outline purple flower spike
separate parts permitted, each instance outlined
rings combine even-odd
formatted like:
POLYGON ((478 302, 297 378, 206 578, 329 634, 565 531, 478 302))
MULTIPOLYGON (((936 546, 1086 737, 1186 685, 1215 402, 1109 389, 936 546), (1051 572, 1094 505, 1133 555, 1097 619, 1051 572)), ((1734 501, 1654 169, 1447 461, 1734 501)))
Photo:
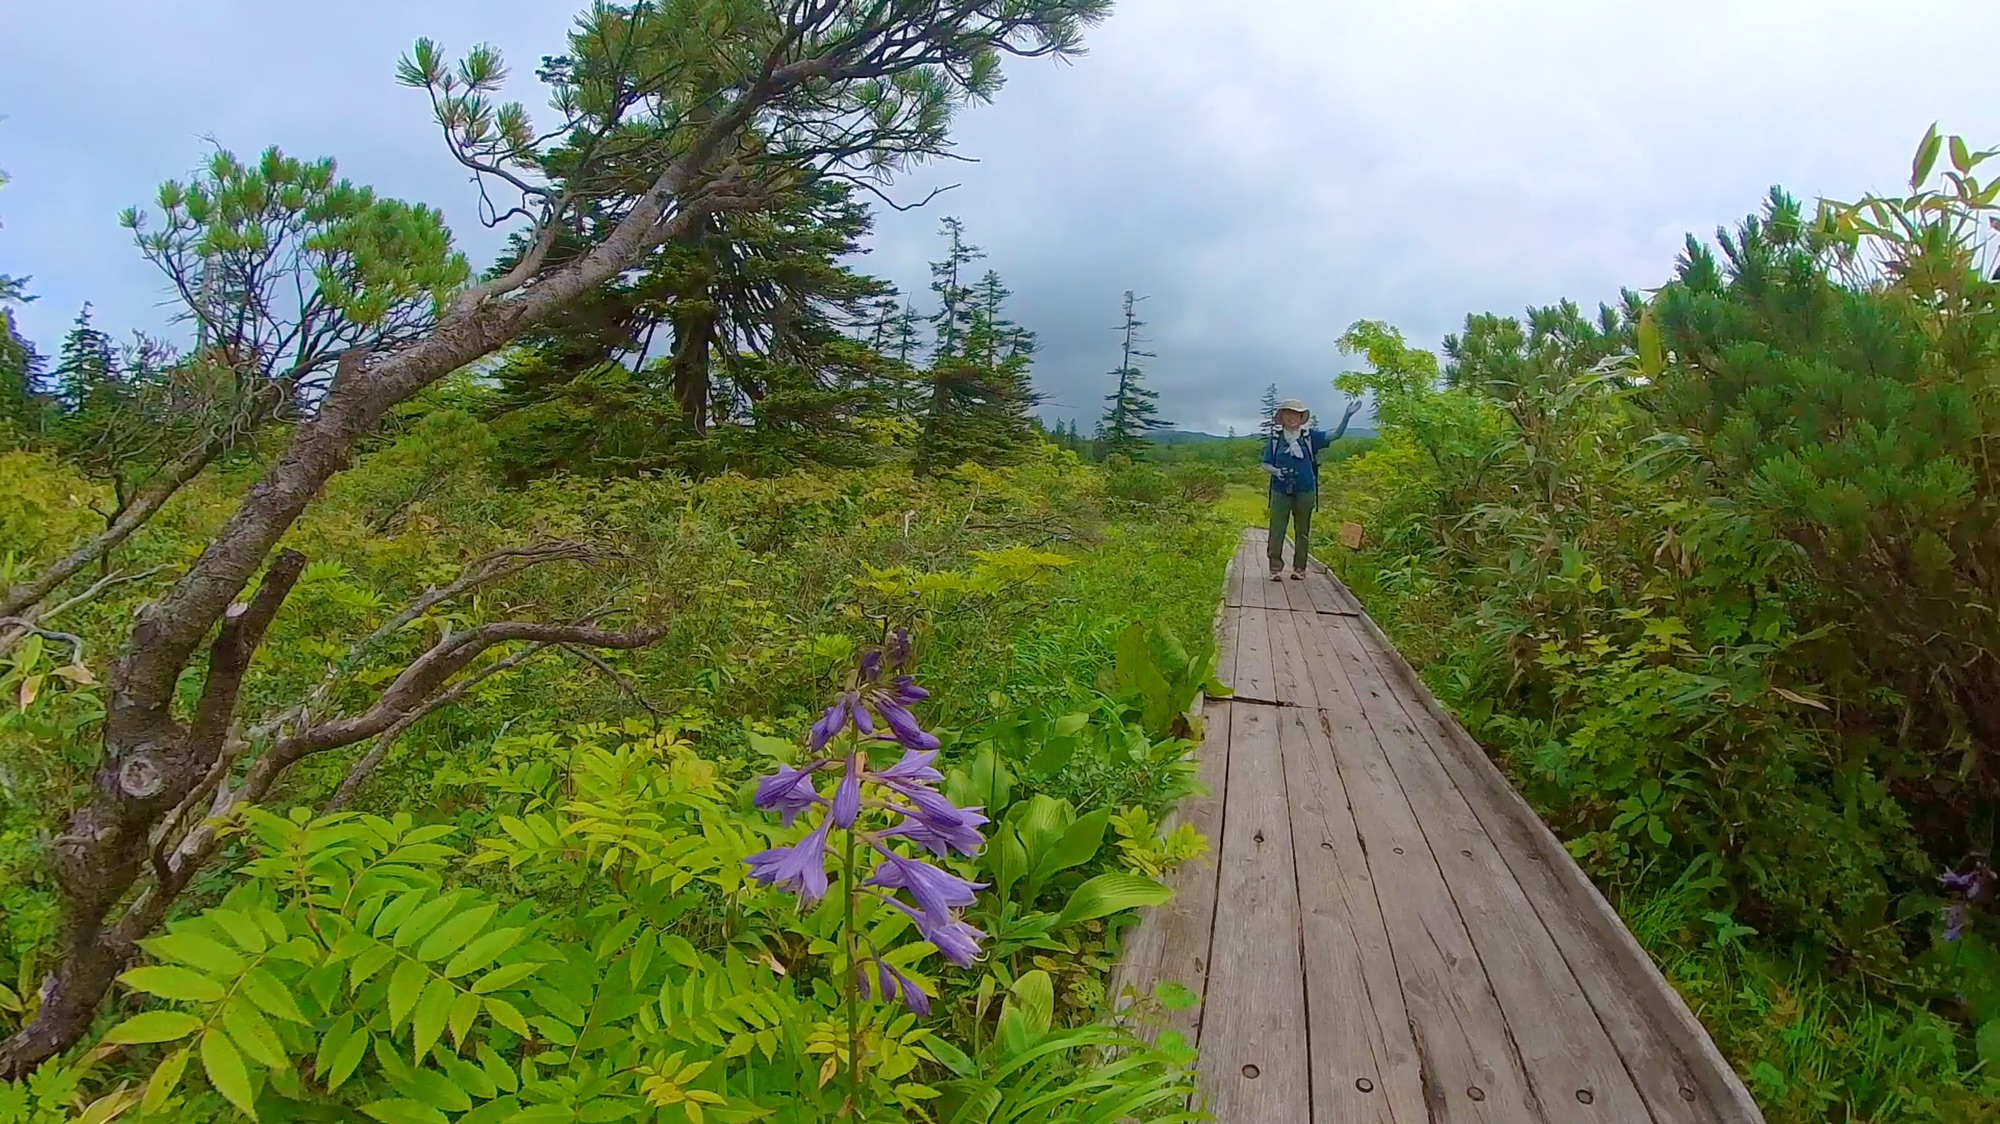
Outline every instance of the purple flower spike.
POLYGON ((936 750, 941 744, 938 738, 921 729, 914 717, 904 704, 891 696, 877 697, 876 705, 885 721, 894 732, 895 739, 909 749, 922 750, 936 750))
POLYGON ((805 770, 796 770, 780 763, 778 773, 761 780, 753 800, 757 807, 770 811, 780 811, 784 826, 790 827, 799 813, 823 801, 813 783, 813 774, 824 762, 813 764, 805 770))
POLYGON ((973 904, 977 890, 984 888, 984 884, 975 884, 920 860, 906 858, 884 850, 884 858, 866 884, 891 889, 907 889, 924 912, 939 915, 973 904))
POLYGON ((830 822, 843 829, 852 828, 859 814, 861 805, 861 773, 854 756, 850 753, 846 763, 846 775, 842 780, 831 803, 830 822))
POLYGON ((976 855, 985 842, 978 828, 989 822, 979 808, 957 809, 958 818, 951 820, 929 820, 912 815, 907 817, 898 827, 884 833, 885 837, 904 837, 941 858, 953 850, 968 857, 976 855))
POLYGON ((898 627, 892 632, 887 644, 886 655, 892 667, 900 671, 908 666, 912 653, 911 635, 906 627, 898 627))
POLYGON ((849 693, 846 704, 856 728, 863 736, 873 736, 876 728, 868 708, 861 700, 858 693, 849 693))
POLYGON ((827 709, 811 729, 811 747, 813 752, 818 753, 845 727, 847 712, 847 702, 845 697, 827 709))
POLYGON ((902 759, 889 768, 873 774, 873 779, 901 791, 907 786, 929 786, 943 781, 943 775, 932 765, 939 753, 935 750, 906 750, 902 759))
POLYGON ((864 683, 873 683, 880 679, 883 655, 880 650, 871 650, 863 655, 860 666, 861 678, 864 683))
POLYGON ((823 819, 818 827, 796 845, 769 849, 746 860, 753 878, 760 882, 794 892, 806 905, 815 902, 826 894, 828 886, 825 847, 831 820, 823 819))
POLYGON ((925 913, 918 914, 916 919, 919 930, 945 957, 961 967, 970 967, 979 955, 979 943, 987 934, 955 917, 925 913))
POLYGON ((931 1012, 929 997, 914 981, 880 957, 863 963, 856 974, 862 999, 872 998, 876 987, 885 999, 901 998, 909 1009, 920 1016, 928 1016, 931 1012))
POLYGON ((898 698, 907 705, 911 703, 930 698, 930 691, 916 685, 914 676, 905 674, 898 677, 895 681, 895 692, 898 698))

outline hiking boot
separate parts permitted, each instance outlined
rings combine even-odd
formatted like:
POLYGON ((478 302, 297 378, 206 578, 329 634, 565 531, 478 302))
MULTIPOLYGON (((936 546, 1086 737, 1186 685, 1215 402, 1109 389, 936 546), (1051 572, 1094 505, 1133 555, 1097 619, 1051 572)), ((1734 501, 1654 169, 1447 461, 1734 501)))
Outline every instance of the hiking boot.
POLYGON ((1292 580, 1297 581, 1303 580, 1305 577, 1305 572, 1302 570, 1294 570, 1290 576, 1292 580))
POLYGON ((1270 573, 1270 580, 1274 582, 1283 582, 1283 571, 1274 569, 1270 573))

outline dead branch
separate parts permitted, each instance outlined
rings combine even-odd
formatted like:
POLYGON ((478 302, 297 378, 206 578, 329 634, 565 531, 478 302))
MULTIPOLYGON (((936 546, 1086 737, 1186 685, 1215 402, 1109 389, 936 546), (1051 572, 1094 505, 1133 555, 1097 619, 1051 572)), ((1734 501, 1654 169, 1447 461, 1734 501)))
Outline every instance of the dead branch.
POLYGON ((372 774, 377 769, 401 735, 424 718, 464 697, 473 687, 495 675, 519 666, 548 650, 552 645, 537 644, 520 652, 479 669, 393 725, 376 738, 374 745, 350 770, 327 805, 326 812, 343 811, 372 774))

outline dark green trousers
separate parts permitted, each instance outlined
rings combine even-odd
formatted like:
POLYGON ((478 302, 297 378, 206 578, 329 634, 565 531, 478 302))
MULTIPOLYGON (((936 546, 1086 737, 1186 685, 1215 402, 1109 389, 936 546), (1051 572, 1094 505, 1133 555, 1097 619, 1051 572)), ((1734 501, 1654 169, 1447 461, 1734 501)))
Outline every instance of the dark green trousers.
POLYGON ((1305 571, 1310 553, 1310 534, 1312 515, 1316 505, 1316 491, 1301 491, 1287 494, 1272 490, 1269 500, 1269 525, 1268 558, 1270 571, 1275 574, 1283 569, 1285 536, 1288 521, 1294 530, 1293 570, 1299 572, 1305 571))

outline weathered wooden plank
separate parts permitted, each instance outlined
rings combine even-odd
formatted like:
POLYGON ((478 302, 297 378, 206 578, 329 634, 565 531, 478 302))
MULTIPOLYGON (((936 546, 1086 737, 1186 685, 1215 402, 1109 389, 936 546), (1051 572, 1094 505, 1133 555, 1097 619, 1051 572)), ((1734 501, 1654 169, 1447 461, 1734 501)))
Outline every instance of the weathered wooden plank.
POLYGON ((1552 833, 1473 740, 1444 709, 1371 621, 1364 618, 1355 631, 1390 681, 1401 684, 1406 710, 1419 730, 1430 738, 1438 757, 1489 834, 1571 968, 1638 1087, 1654 1119, 1666 1124, 1709 1124, 1762 1121, 1761 1114, 1742 1083, 1685 1004, 1552 833))
POLYGON ((1265 621, 1270 639, 1273 668, 1273 701, 1296 706, 1317 707, 1319 702, 1310 668, 1311 657, 1300 638, 1300 624, 1310 626, 1316 618, 1312 615, 1272 610, 1265 613, 1265 621))
POLYGON ((1216 630, 1217 659, 1216 678, 1223 684, 1235 691, 1238 663, 1237 649, 1241 608, 1228 608, 1220 615, 1216 630))
POLYGON ((1423 809, 1419 824, 1449 888, 1497 998, 1533 1093, 1549 1121, 1627 1121, 1648 1119, 1649 1112, 1615 1048, 1536 911, 1426 739, 1410 722, 1399 687, 1386 679, 1345 618, 1326 618, 1325 632, 1344 661, 1364 712, 1412 806, 1423 809))
POLYGON ((1371 1121, 1416 1124, 1428 1121, 1416 1048, 1376 890, 1327 736, 1317 711, 1294 707, 1280 716, 1280 739, 1291 806, 1293 844, 1301 907, 1314 1123, 1327 1124, 1371 1121))
POLYGON ((1256 602, 1249 602, 1245 586, 1261 574, 1262 564, 1258 557, 1259 549, 1254 539, 1247 533, 1240 538, 1238 550, 1233 558, 1225 588, 1225 606, 1235 608, 1253 603, 1261 605, 1261 593, 1256 602))
POLYGON ((1386 889, 1378 896, 1417 1050, 1424 1094, 1432 1121, 1538 1122, 1546 1119, 1531 1091, 1497 998, 1435 857, 1358 696, 1361 692, 1334 660, 1325 641, 1325 626, 1342 618, 1317 616, 1315 630, 1326 674, 1315 681, 1326 709, 1318 712, 1333 752, 1374 883, 1386 889))
POLYGON ((1331 613, 1346 611, 1337 594, 1328 570, 1315 566, 1304 583, 1314 611, 1331 613))
POLYGON ((1310 576, 1300 580, 1293 580, 1288 577, 1285 584, 1288 606, 1293 612, 1312 613, 1316 611, 1309 588, 1312 583, 1310 576))
POLYGON ((1212 963, 1208 975, 1208 993, 1215 997, 1202 1016, 1198 1083, 1217 1121, 1265 1124, 1311 1124, 1303 974, 1301 969, 1299 901, 1292 854, 1291 832, 1277 725, 1278 708, 1249 704, 1231 706, 1229 773, 1221 842, 1212 963))
POLYGON ((1247 607, 1239 611, 1237 622, 1235 688, 1237 696, 1247 699, 1267 702, 1276 700, 1275 659, 1270 632, 1271 610, 1247 607))
MULTIPOLYGON (((1219 869, 1219 836, 1227 793, 1232 704, 1210 699, 1203 708, 1205 735, 1199 758, 1199 779, 1205 791, 1182 802, 1179 817, 1211 841, 1211 853, 1176 870, 1169 880, 1175 896, 1167 905, 1149 912, 1122 949, 1112 995, 1121 997, 1129 990, 1140 999, 1150 994, 1159 982, 1171 980, 1185 986, 1199 998, 1207 988, 1219 869)), ((1164 1027, 1181 1032, 1191 1044, 1198 1042, 1204 1003, 1190 1009, 1166 1014, 1164 1027)))

